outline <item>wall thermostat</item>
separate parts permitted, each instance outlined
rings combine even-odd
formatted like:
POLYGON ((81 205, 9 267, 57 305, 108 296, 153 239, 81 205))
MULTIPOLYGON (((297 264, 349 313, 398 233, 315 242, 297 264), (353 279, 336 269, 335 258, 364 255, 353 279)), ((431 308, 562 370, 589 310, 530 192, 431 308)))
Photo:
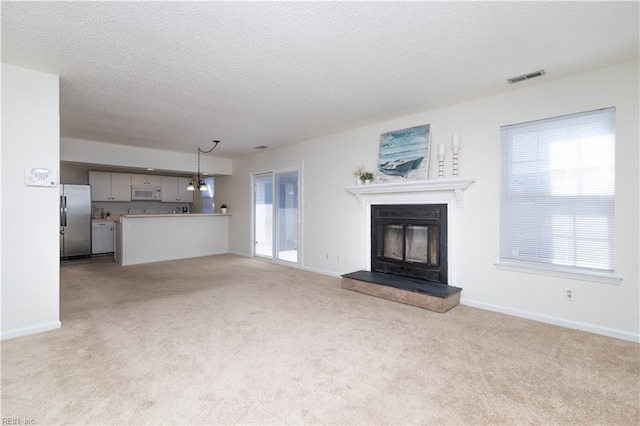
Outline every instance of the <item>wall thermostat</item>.
POLYGON ((27 167, 25 170, 25 184, 29 186, 57 187, 57 175, 56 170, 50 168, 36 167, 27 167))

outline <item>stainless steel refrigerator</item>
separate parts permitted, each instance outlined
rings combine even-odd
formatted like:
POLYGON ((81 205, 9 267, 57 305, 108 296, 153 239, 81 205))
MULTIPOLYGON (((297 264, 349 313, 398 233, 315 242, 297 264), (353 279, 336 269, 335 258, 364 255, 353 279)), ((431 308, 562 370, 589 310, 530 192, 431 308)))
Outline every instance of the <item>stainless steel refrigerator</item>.
POLYGON ((87 256, 91 255, 91 187, 88 185, 80 185, 62 184, 60 187, 60 257, 65 258, 79 256, 87 256))

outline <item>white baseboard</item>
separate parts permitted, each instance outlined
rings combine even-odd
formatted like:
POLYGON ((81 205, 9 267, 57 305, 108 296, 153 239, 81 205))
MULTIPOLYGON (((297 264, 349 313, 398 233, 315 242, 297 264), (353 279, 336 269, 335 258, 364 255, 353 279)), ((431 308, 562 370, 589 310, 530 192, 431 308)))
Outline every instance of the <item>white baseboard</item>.
POLYGON ((460 303, 469 306, 519 317, 533 320, 545 323, 589 332, 632 342, 640 343, 640 335, 627 332, 575 321, 515 309, 501 306, 493 305, 463 298, 460 303))
POLYGON ((33 326, 16 329, 7 331, 2 331, 0 340, 5 340, 39 333, 61 328, 62 325, 60 321, 53 321, 55 322, 46 323, 33 326))
MULTIPOLYGON (((302 265, 300 269, 311 272, 318 273, 323 275, 327 275, 333 277, 340 277, 342 274, 332 271, 325 270, 306 266, 302 265)), ((282 265, 282 264, 275 262, 270 259, 263 259, 258 257, 254 257, 247 253, 237 252, 233 251, 229 251, 228 254, 234 255, 242 257, 252 258, 257 260, 269 262, 282 265)), ((282 266, 287 266, 286 264, 282 266)))
POLYGON ((332 271, 325 270, 311 267, 303 266, 303 270, 330 276, 335 277, 341 277, 342 274, 332 271))

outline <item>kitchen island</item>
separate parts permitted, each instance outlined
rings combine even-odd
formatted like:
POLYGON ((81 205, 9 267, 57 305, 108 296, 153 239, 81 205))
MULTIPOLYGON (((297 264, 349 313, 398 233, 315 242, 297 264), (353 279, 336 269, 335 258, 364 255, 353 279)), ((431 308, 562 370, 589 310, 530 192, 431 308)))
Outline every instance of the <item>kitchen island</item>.
POLYGON ((115 259, 120 265, 131 265, 228 253, 228 242, 229 214, 152 214, 150 215, 122 215, 116 225, 116 236, 115 259))

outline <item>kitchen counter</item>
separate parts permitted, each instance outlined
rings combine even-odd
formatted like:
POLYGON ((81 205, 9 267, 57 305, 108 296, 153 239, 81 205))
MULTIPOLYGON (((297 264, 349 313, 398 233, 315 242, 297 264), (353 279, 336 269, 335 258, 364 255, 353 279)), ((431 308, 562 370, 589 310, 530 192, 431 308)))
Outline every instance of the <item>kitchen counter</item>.
POLYGON ((212 213, 214 214, 130 214, 122 215, 116 225, 116 242, 115 255, 116 261, 122 265, 129 265, 222 254, 228 253, 228 236, 229 214, 212 213))

